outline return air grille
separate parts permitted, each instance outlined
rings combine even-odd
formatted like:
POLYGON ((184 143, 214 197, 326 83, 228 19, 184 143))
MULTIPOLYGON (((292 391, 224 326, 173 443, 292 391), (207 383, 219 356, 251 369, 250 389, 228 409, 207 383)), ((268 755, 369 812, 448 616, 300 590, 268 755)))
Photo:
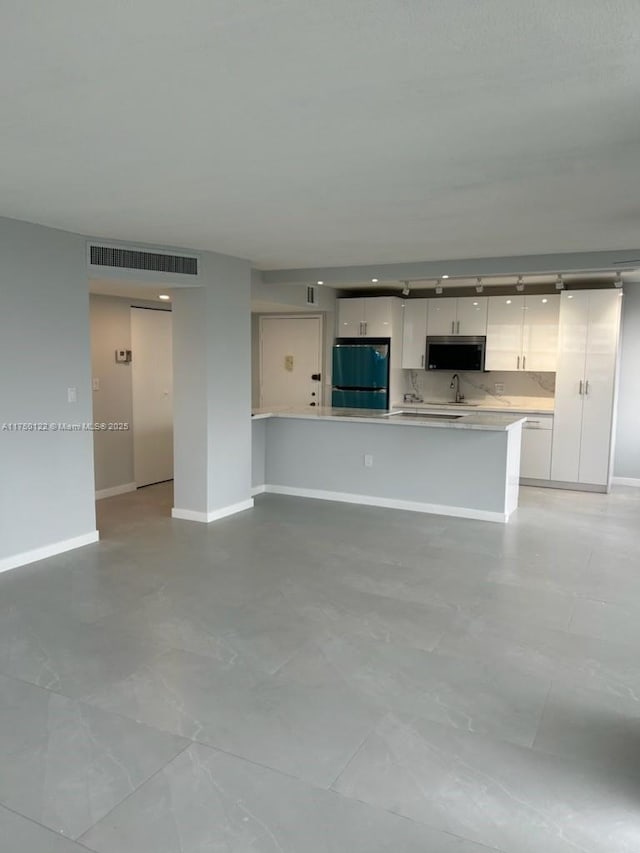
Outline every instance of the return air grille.
POLYGON ((90 245, 90 265, 123 269, 197 276, 198 272, 198 258, 193 257, 173 255, 95 245, 90 245))

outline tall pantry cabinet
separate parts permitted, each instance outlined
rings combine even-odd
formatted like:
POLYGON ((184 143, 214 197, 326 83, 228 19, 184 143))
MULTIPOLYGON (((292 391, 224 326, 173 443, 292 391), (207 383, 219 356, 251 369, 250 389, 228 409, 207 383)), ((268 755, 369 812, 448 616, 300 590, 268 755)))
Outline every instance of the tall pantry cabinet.
POLYGON ((617 362, 622 291, 616 289, 603 290, 565 291, 561 294, 558 358, 556 378, 555 407, 551 470, 551 480, 608 488, 611 476, 617 362))

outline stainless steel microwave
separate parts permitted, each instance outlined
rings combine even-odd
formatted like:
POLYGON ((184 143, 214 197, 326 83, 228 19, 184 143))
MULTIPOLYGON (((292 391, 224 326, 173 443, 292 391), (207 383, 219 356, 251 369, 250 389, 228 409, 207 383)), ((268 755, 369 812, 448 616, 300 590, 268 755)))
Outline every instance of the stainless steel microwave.
POLYGON ((462 371, 484 371, 486 336, 459 336, 427 336, 426 341, 426 352, 425 365, 427 370, 462 371))

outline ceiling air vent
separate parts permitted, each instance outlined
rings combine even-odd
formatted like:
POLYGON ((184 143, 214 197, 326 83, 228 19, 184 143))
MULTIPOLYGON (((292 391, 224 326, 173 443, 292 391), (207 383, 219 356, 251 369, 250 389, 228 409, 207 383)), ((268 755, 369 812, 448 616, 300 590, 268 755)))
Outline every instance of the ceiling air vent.
POLYGON ((313 286, 307 286, 306 291, 306 301, 308 305, 317 305, 316 292, 316 288, 313 286))
POLYGON ((198 257, 193 257, 167 254, 97 245, 90 245, 90 265, 128 270, 137 270, 156 273, 164 273, 194 276, 198 276, 198 257))

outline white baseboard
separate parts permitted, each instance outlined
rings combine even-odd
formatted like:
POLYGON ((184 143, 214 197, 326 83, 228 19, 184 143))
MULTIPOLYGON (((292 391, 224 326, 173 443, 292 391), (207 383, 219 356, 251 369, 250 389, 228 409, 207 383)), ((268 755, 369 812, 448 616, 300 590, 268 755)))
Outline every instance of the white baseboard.
POLYGON ((252 498, 241 502, 208 512, 209 513, 173 507, 171 515, 175 519, 193 521, 203 523, 209 523, 232 515, 253 508, 254 503, 252 498))
POLYGON ((99 532, 96 530, 83 535, 17 554, 11 556, 0 560, 0 572, 6 571, 78 548, 87 545, 95 543, 99 540, 99 532))
POLYGON ((251 492, 252 496, 254 496, 265 493, 266 489, 266 487, 264 484, 262 485, 252 487, 251 492))
POLYGON ((127 483, 105 489, 97 490, 95 493, 95 499, 99 500, 134 491, 137 489, 137 484, 134 482, 130 483, 127 483))
POLYGON ((640 488, 640 478, 612 477, 612 485, 620 485, 633 487, 640 488))
POLYGON ((507 522, 510 514, 476 509, 403 500, 348 493, 274 485, 264 485, 265 492, 292 496, 389 508, 416 512, 503 523, 507 522))

